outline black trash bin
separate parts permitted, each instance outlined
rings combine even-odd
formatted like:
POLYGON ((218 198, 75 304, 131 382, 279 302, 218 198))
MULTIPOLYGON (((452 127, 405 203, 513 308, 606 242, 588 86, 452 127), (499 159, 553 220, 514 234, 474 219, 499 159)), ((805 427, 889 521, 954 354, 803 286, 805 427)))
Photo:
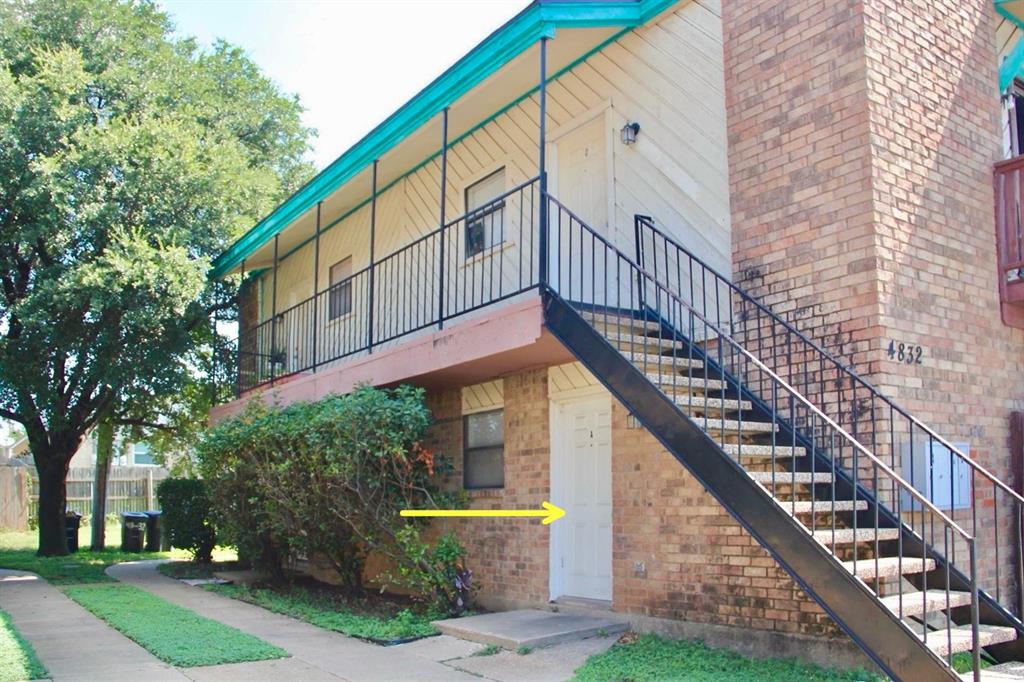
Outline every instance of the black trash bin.
POLYGON ((68 551, 75 554, 79 549, 79 531, 82 515, 74 511, 66 511, 66 542, 68 551))
POLYGON ((161 551, 161 511, 157 510, 149 510, 142 513, 146 516, 146 535, 145 548, 147 552, 156 552, 161 551))
POLYGON ((121 514, 122 525, 121 526, 121 545, 122 551, 129 552, 141 552, 143 549, 143 545, 147 522, 147 514, 139 512, 126 512, 121 514))

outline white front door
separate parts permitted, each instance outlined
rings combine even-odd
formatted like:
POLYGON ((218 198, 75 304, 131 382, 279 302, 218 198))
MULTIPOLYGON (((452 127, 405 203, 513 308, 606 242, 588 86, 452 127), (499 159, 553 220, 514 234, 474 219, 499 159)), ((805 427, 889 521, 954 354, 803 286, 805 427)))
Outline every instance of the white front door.
MULTIPOLYGON (((600 237, 609 238, 609 206, 610 182, 607 116, 599 115, 559 135, 554 143, 554 177, 552 195, 600 237)), ((578 302, 604 304, 606 270, 614 271, 614 259, 601 242, 564 213, 556 211, 550 218, 553 243, 552 280, 564 298, 578 302)))
POLYGON ((552 597, 568 596, 611 601, 612 593, 611 404, 609 395, 603 394, 586 398, 554 403, 552 463, 552 502, 566 510, 566 517, 552 525, 551 587, 552 597))

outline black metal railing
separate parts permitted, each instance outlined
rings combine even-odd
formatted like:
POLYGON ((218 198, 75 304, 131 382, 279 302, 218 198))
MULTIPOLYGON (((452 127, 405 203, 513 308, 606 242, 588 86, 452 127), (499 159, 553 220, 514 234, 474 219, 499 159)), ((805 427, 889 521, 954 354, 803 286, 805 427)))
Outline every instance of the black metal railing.
MULTIPOLYGON (((786 512, 806 518, 805 528, 854 574, 876 582, 875 596, 881 597, 885 588, 896 594, 894 614, 910 630, 909 613, 920 614, 923 620, 912 632, 926 642, 942 636, 948 652, 953 650, 953 609, 969 605, 972 631, 977 642, 979 622, 979 589, 975 537, 842 425, 801 392, 794 371, 783 377, 745 344, 747 337, 729 313, 727 302, 715 297, 711 279, 688 300, 666 284, 665 272, 638 265, 552 197, 551 226, 556 265, 549 285, 559 296, 587 315, 597 331, 622 330, 624 315, 659 321, 663 326, 656 336, 612 334, 609 340, 683 412, 691 416, 740 466, 767 466, 758 479, 786 512), (881 562, 896 562, 901 576, 904 566, 957 556, 957 545, 961 545, 966 566, 958 570, 966 579, 962 593, 950 588, 958 583, 950 560, 943 559, 936 585, 929 587, 929 571, 918 571, 921 594, 908 592, 903 580, 882 581, 881 562), (936 589, 944 602, 945 635, 934 632, 936 617, 924 619, 936 589), (673 329, 683 354, 652 353, 649 346, 671 338, 673 329), (968 605, 954 601, 964 592, 970 593, 968 605), (755 394, 761 398, 757 406, 743 404, 755 394), (818 522, 820 513, 827 513, 827 521, 818 522), (851 513, 843 522, 843 509, 851 513)), ((976 671, 980 649, 974 646, 976 671)), ((944 656, 951 665, 952 652, 944 656)))
POLYGON ((238 394, 360 353, 371 352, 374 348, 530 290, 539 284, 539 241, 537 228, 541 206, 538 178, 530 179, 474 210, 413 241, 345 279, 240 333, 238 340, 238 394))
MULTIPOLYGON (((1024 613, 1024 557, 1021 540, 1024 498, 958 447, 881 393, 851 367, 660 230, 648 216, 635 217, 637 263, 655 279, 736 340, 894 471, 898 471, 918 491, 972 532, 982 561, 980 579, 1000 603, 1009 603, 1019 619, 1024 613)), ((907 516, 917 512, 917 505, 894 488, 877 491, 887 506, 907 516)), ((893 360, 916 364, 919 355, 896 347, 893 360)), ((841 467, 854 467, 853 453, 840 451, 832 453, 841 467)), ((753 391, 764 397, 769 387, 760 385, 757 377, 746 378, 753 391)), ((965 548, 954 546, 951 558, 954 563, 965 548)), ((820 448, 829 445, 822 434, 814 436, 820 448)), ((796 426, 807 428, 800 415, 794 415, 796 426)))

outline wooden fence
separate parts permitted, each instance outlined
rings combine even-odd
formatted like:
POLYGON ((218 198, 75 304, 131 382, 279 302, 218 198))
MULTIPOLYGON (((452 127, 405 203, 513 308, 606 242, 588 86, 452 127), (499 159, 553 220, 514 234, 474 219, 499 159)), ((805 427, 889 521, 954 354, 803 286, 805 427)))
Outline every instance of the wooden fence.
MULTIPOLYGON (((159 482, 168 476, 168 471, 161 467, 133 466, 112 466, 107 486, 106 510, 108 514, 117 514, 130 511, 143 511, 157 508, 156 487, 159 482)), ((92 505, 94 469, 90 467, 74 467, 69 470, 67 481, 67 509, 86 516, 91 515, 92 505)), ((39 486, 34 467, 25 467, 30 471, 29 494, 27 516, 33 520, 37 515, 39 486)))
POLYGON ((25 530, 28 526, 29 494, 30 484, 30 473, 27 467, 0 465, 0 529, 25 530))

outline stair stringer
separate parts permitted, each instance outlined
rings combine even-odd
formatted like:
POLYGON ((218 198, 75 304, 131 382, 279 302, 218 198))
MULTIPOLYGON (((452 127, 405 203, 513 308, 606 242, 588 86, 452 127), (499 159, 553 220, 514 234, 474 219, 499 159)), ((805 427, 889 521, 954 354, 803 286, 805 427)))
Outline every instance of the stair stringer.
POLYGON ((564 345, 707 490, 839 626, 882 669, 896 680, 929 682, 939 679, 959 680, 958 676, 879 602, 865 584, 845 570, 825 547, 812 538, 798 520, 785 513, 758 484, 688 417, 558 295, 546 289, 543 293, 544 325, 564 345))

